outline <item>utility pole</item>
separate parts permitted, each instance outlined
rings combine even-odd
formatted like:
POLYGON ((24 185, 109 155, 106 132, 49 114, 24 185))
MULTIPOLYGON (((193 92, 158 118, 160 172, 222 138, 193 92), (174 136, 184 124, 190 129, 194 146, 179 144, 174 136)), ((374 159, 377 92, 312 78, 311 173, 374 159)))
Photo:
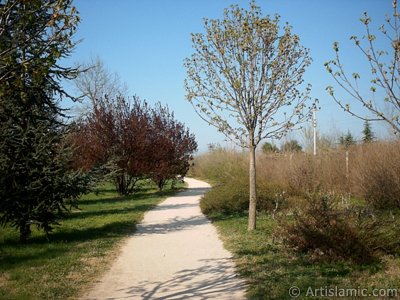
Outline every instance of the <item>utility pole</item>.
POLYGON ((317 125, 316 114, 316 110, 314 107, 313 112, 313 152, 314 156, 316 156, 317 150, 317 142, 316 144, 317 134, 316 129, 317 125))

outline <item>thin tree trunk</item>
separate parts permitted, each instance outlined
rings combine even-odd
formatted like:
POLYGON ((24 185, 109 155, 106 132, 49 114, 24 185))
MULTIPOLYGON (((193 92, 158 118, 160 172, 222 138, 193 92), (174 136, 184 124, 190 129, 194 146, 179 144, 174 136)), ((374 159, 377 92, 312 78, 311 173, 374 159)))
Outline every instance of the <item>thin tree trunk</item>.
POLYGON ((20 242, 22 243, 26 243, 27 241, 27 240, 31 234, 30 224, 27 224, 25 223, 20 225, 20 242))
POLYGON ((252 144, 250 145, 249 154, 249 207, 248 228, 248 230, 254 230, 256 227, 256 206, 257 202, 256 189, 256 170, 255 151, 256 147, 252 144))

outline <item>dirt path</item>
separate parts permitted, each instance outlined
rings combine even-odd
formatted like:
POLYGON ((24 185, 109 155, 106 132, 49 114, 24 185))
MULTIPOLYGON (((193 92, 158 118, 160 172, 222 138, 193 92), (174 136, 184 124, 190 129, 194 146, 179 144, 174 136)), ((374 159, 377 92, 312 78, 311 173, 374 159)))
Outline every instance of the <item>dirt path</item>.
POLYGON ((189 189, 173 197, 168 198, 154 209, 146 213, 143 221, 137 228, 136 233, 129 238, 123 247, 120 255, 106 274, 83 299, 244 299, 245 283, 236 277, 230 253, 224 249, 222 243, 219 239, 215 228, 205 217, 201 212, 198 204, 201 196, 209 187, 207 183, 192 179, 186 179, 189 189))

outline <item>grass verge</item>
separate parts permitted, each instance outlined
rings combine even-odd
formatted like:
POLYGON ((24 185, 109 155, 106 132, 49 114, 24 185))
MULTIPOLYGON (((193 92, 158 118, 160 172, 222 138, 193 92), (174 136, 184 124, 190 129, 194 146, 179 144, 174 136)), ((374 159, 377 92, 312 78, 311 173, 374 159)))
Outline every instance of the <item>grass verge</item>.
POLYGON ((135 226, 142 218, 144 213, 166 197, 173 194, 178 190, 165 188, 164 192, 159 192, 153 185, 145 185, 134 195, 121 197, 116 194, 114 187, 110 184, 105 184, 99 188, 98 193, 87 194, 79 201, 79 210, 75 210, 61 222, 61 226, 56 228, 47 242, 44 233, 34 230, 27 244, 22 245, 18 241, 19 237, 17 230, 10 228, 0 228, 0 299, 58 299, 77 298, 82 292, 83 288, 89 285, 102 271, 106 270, 115 255, 120 244, 124 237, 134 232, 135 226))
MULTIPOLYGON (((376 288, 382 293, 386 293, 387 297, 383 297, 379 299, 394 298, 400 298, 400 258, 387 256, 379 263, 368 265, 357 265, 347 262, 314 262, 308 256, 294 253, 285 247, 274 234, 275 230, 278 225, 276 221, 266 214, 259 214, 258 219, 258 228, 251 232, 247 232, 247 215, 240 214, 226 216, 218 215, 209 216, 217 227, 227 249, 234 254, 239 274, 249 282, 249 286, 247 295, 249 299, 292 299, 289 294, 289 288, 298 287, 302 294, 296 299, 334 299, 335 297, 324 297, 324 293, 328 288, 349 289, 368 289, 367 293, 373 293, 376 288), (397 297, 393 297, 395 292, 389 289, 397 289, 397 297)), ((339 299, 354 299, 359 297, 344 296, 339 299)), ((371 297, 376 299, 380 297, 371 297)))

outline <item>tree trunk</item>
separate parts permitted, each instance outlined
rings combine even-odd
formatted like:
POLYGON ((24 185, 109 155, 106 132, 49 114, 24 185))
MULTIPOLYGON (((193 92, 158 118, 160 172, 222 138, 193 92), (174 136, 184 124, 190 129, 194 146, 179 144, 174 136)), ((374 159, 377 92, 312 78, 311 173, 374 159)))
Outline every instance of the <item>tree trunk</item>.
POLYGON ((256 189, 256 170, 255 151, 256 147, 251 143, 250 145, 249 152, 249 207, 248 226, 248 230, 254 230, 256 227, 256 206, 257 202, 256 189))
POLYGON ((159 179, 157 182, 157 184, 160 192, 161 191, 162 191, 164 186, 166 182, 166 180, 164 179, 159 179))
POLYGON ((23 223, 22 225, 21 223, 19 230, 20 228, 20 242, 22 243, 26 243, 27 241, 27 240, 31 234, 30 224, 23 223))

